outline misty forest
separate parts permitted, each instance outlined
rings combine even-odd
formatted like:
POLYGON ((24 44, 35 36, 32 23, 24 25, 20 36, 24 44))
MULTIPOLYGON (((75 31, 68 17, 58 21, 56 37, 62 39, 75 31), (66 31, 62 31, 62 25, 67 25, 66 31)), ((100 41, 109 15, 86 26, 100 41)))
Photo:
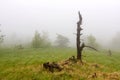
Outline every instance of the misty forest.
POLYGON ((50 0, 52 1, 46 0, 1 0, 0 3, 0 80, 120 80, 120 22, 120 0, 91 0, 93 1, 85 0, 50 0))

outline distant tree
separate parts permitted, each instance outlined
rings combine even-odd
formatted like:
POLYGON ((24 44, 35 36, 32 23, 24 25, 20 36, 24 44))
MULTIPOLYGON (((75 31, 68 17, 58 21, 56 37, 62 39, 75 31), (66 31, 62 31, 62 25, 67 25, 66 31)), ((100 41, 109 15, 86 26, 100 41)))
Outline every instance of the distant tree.
POLYGON ((42 44, 42 42, 43 42, 39 32, 37 31, 36 31, 33 38, 32 43, 33 48, 40 48, 42 44))
MULTIPOLYGON (((4 37, 1 33, 0 35, 0 44, 3 42, 4 38, 4 37)), ((0 30, 0 32, 1 32, 1 31, 0 30)))
POLYGON ((69 39, 66 37, 62 35, 58 34, 57 33, 57 37, 55 43, 56 41, 57 47, 68 47, 69 39))
MULTIPOLYGON (((1 34, 1 29, 0 32, 0 46, 1 44, 4 40, 4 35, 1 34)), ((1 23, 0 25, 1 27, 1 23)))
POLYGON ((89 45, 89 46, 98 48, 99 46, 100 45, 96 42, 96 38, 92 35, 88 35, 90 36, 87 36, 87 45, 89 45))
POLYGON ((118 50, 120 50, 120 32, 118 32, 113 38, 111 41, 110 45, 111 49, 118 50))
POLYGON ((42 37, 41 37, 43 42, 42 43, 42 47, 50 47, 51 46, 51 42, 49 38, 49 36, 47 32, 42 32, 42 37))
POLYGON ((50 43, 49 37, 47 32, 43 32, 41 36, 40 33, 37 31, 36 31, 33 38, 32 43, 33 48, 44 48, 52 46, 51 45, 51 41, 50 43))

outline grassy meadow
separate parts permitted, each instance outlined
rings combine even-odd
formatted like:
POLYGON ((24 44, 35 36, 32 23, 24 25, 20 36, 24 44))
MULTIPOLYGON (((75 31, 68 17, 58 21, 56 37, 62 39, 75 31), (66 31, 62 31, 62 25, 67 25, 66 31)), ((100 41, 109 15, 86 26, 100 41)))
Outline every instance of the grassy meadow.
POLYGON ((68 65, 64 66, 64 69, 60 72, 56 71, 53 73, 52 73, 47 70, 43 68, 42 64, 45 62, 52 62, 52 61, 56 62, 60 62, 65 60, 74 55, 76 55, 76 49, 70 48, 63 48, 65 49, 57 48, 40 48, 38 49, 0 49, 0 80, 120 80, 120 53, 118 52, 113 52, 112 56, 108 56, 108 52, 106 51, 97 52, 89 50, 84 50, 83 53, 83 58, 84 64, 82 65, 79 63, 75 63, 68 65), (94 77, 94 75, 96 72, 96 77, 94 77), (95 66, 96 65, 98 66, 95 66))

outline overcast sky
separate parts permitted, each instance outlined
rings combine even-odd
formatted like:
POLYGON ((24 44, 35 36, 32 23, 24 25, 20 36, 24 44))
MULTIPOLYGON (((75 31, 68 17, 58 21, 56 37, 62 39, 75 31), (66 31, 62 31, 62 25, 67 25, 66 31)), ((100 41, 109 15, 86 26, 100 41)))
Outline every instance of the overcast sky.
POLYGON ((76 24, 78 20, 78 11, 80 11, 82 15, 83 19, 83 24, 82 26, 84 30, 83 32, 85 36, 86 35, 93 34, 97 39, 102 40, 104 39, 107 43, 107 39, 108 40, 118 32, 120 32, 120 0, 0 0, 0 22, 2 31, 7 37, 10 36, 14 34, 17 36, 33 36, 33 35, 36 29, 37 30, 40 32, 43 31, 47 31, 49 34, 50 38, 55 38, 56 34, 56 33, 63 34, 69 38, 72 40, 70 41, 74 41, 75 35, 72 34, 75 33, 76 33, 76 24))

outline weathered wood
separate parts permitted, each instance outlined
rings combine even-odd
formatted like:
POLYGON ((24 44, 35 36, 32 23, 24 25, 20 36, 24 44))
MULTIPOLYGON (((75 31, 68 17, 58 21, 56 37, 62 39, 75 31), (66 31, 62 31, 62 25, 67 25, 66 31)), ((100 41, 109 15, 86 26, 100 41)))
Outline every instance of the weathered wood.
POLYGON ((76 33, 77 37, 76 39, 77 53, 77 59, 80 60, 81 64, 82 62, 82 52, 84 47, 87 47, 92 49, 96 51, 98 51, 98 50, 90 46, 86 46, 85 44, 80 41, 82 40, 81 37, 82 33, 80 32, 84 29, 81 28, 82 22, 82 17, 79 11, 78 13, 79 17, 79 21, 77 23, 77 35, 76 33))
POLYGON ((47 69, 51 72, 53 73, 56 68, 58 71, 59 71, 63 70, 62 69, 59 64, 58 64, 54 62, 51 63, 47 62, 45 63, 43 63, 43 67, 46 69, 47 69))
POLYGON ((82 52, 82 51, 84 47, 84 43, 83 42, 81 46, 81 40, 80 42, 81 38, 82 33, 81 35, 82 28, 81 27, 82 21, 82 17, 79 11, 78 13, 79 17, 79 21, 77 23, 77 36, 76 40, 77 52, 77 59, 81 61, 82 63, 82 54, 81 56, 82 52))
POLYGON ((96 51, 99 51, 95 48, 90 46, 86 46, 86 45, 84 46, 92 49, 96 51))

